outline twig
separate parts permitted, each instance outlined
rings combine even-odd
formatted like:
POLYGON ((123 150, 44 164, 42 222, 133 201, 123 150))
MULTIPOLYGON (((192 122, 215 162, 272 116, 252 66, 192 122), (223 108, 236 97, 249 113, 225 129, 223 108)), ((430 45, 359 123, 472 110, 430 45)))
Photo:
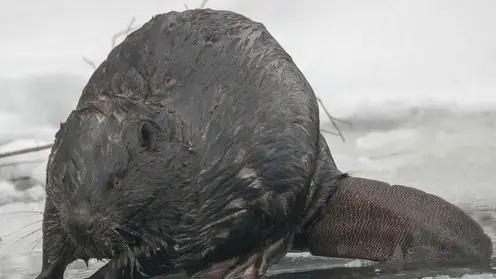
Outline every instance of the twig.
POLYGON ((393 157, 400 156, 408 154, 413 154, 414 152, 409 150, 407 151, 401 151, 391 152, 386 154, 371 156, 369 156, 369 159, 373 160, 389 158, 393 157))
POLYGON ((203 0, 202 4, 200 5, 200 9, 203 9, 206 5, 208 2, 208 0, 203 0))
POLYGON ((46 160, 25 160, 27 161, 12 162, 1 164, 0 163, 0 168, 5 167, 14 166, 24 164, 36 163, 40 163, 46 160))
POLYGON ((333 132, 323 129, 321 129, 322 132, 340 136, 342 141, 345 142, 345 139, 343 134, 337 125, 336 121, 337 122, 340 122, 352 126, 351 122, 343 120, 338 119, 332 116, 331 115, 325 106, 322 100, 318 97, 317 96, 317 100, 323 109, 325 113, 330 120, 333 126, 336 130, 338 132, 333 132))
POLYGON ((330 131, 331 130, 323 129, 321 127, 320 131, 324 133, 336 136, 339 136, 339 133, 330 131))
POLYGON ((136 29, 133 26, 136 19, 134 16, 129 23, 126 29, 120 31, 114 34, 112 38, 112 43, 111 47, 113 48, 115 47, 117 43, 117 39, 122 36, 123 36, 127 35, 136 29))
POLYGON ((1 154, 0 153, 0 158, 4 158, 19 155, 34 152, 40 151, 42 150, 51 148, 53 144, 45 144, 47 145, 36 146, 38 147, 27 148, 19 150, 8 152, 1 154))
POLYGON ((84 62, 85 62, 89 65, 94 69, 96 70, 97 67, 95 63, 89 59, 83 56, 82 58, 84 62))
POLYGON ((11 179, 12 182, 25 181, 30 181, 32 178, 29 176, 19 176, 21 177, 16 177, 11 179))
MULTIPOLYGON (((203 0, 202 3, 199 8, 201 9, 205 8, 205 7, 209 0, 203 0)), ((184 6, 187 11, 189 8, 187 4, 185 2, 184 6)))
MULTIPOLYGON (((124 29, 116 33, 112 36, 111 43, 111 47, 113 48, 117 45, 117 41, 119 37, 127 35, 137 29, 134 25, 136 19, 134 16, 129 23, 126 29, 124 29)), ((88 58, 83 56, 82 58, 84 62, 90 66, 95 70, 97 69, 97 66, 95 62, 88 58)), ((205 8, 209 0, 203 0, 200 6, 200 10, 201 9, 205 8)), ((189 9, 187 5, 188 4, 184 4, 185 9, 189 9)))
MULTIPOLYGON (((136 28, 134 24, 137 18, 133 17, 126 28, 116 33, 112 36, 111 43, 111 47, 113 48, 117 45, 117 41, 119 37, 127 35, 135 30, 136 28)), ((90 66, 94 69, 97 69, 97 64, 88 58, 83 56, 82 58, 84 62, 90 66)))

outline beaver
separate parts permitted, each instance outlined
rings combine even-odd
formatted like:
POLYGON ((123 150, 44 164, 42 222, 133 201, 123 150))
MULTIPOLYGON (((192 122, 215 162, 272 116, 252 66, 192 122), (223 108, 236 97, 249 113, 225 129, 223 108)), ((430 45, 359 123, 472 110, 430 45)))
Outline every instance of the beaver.
POLYGON ((43 264, 38 279, 62 278, 67 265, 75 260, 106 259, 111 260, 89 278, 146 278, 183 273, 189 276, 205 274, 218 278, 258 277, 290 251, 308 250, 315 255, 365 259, 381 262, 407 263, 486 262, 492 255, 492 242, 479 225, 456 206, 440 198, 407 186, 390 186, 386 183, 352 176, 338 169, 324 137, 319 130, 319 109, 313 90, 290 56, 271 35, 263 25, 235 12, 209 9, 198 9, 156 15, 113 49, 89 79, 75 108, 57 132, 47 165, 46 198, 43 222, 43 264))

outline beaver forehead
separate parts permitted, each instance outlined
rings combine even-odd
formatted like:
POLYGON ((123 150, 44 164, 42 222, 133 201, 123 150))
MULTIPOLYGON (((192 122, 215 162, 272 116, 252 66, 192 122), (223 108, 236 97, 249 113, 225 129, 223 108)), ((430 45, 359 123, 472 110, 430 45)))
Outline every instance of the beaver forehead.
POLYGON ((90 145, 93 142, 103 141, 120 142, 122 139, 126 125, 122 118, 112 114, 108 115, 99 112, 85 111, 80 112, 75 110, 69 117, 66 122, 67 123, 62 124, 61 130, 64 132, 61 138, 63 140, 78 140, 83 144, 85 143, 90 145))
POLYGON ((87 156, 110 155, 113 147, 122 146, 124 142, 125 128, 125 124, 115 116, 96 113, 79 113, 68 118, 67 122, 62 125, 60 133, 57 138, 60 142, 60 146, 57 150, 57 153, 64 161, 66 156, 70 156, 70 153, 76 153, 83 158, 83 156, 87 156))
POLYGON ((59 150, 55 156, 49 175, 56 179, 56 182, 64 184, 69 189, 77 189, 82 186, 89 187, 101 187, 107 184, 114 174, 124 168, 128 161, 129 155, 123 147, 114 144, 107 141, 106 143, 95 143, 92 148, 93 152, 88 152, 87 146, 69 145, 64 149, 72 152, 66 152, 59 150))
POLYGON ((82 114, 72 114, 62 126, 56 137, 56 144, 52 150, 51 158, 49 161, 49 179, 56 183, 73 184, 71 185, 80 184, 94 183, 103 178, 107 179, 109 175, 117 169, 122 168, 128 158, 128 154, 123 141, 124 134, 123 123, 114 117, 95 113, 86 113, 82 114))

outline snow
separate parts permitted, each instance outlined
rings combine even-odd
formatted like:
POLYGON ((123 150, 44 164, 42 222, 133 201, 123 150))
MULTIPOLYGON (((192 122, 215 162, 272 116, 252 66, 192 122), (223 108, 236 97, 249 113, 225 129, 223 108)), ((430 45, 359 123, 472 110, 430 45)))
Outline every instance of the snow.
MULTIPOLYGON (((0 158, 0 178, 2 179, 9 180, 16 177, 33 177, 42 183, 44 182, 43 175, 39 170, 40 166, 46 163, 50 150, 49 148, 41 151, 17 155, 12 157, 0 158)), ((28 139, 18 139, 1 146, 0 147, 0 154, 12 151, 20 150, 24 148, 33 147, 44 145, 51 143, 54 140, 28 139)))

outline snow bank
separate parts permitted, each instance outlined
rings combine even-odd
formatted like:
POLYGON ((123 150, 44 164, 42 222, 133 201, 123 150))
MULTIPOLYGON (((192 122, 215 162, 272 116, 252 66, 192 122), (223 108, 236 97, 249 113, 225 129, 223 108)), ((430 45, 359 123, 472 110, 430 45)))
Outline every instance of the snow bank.
MULTIPOLYGON (((78 76, 62 74, 29 76, 13 79, 0 79, 0 90, 2 94, 2 99, 0 103, 0 154, 52 143, 60 122, 64 120, 76 104, 86 80, 83 76, 78 76)), ((50 149, 3 158, 0 158, 0 182, 6 193, 3 198, 9 200, 17 200, 23 197, 36 200, 42 197, 38 187, 33 186, 45 185, 45 168, 50 149), (11 184, 12 180, 16 180, 15 189, 28 190, 28 192, 15 194, 11 184)))
POLYGON ((389 148, 393 146, 398 149, 402 149, 408 146, 413 146, 414 142, 419 138, 419 131, 411 129, 396 129, 398 130, 386 131, 374 131, 356 139, 355 143, 357 147, 365 149, 375 149, 384 147, 389 148))

